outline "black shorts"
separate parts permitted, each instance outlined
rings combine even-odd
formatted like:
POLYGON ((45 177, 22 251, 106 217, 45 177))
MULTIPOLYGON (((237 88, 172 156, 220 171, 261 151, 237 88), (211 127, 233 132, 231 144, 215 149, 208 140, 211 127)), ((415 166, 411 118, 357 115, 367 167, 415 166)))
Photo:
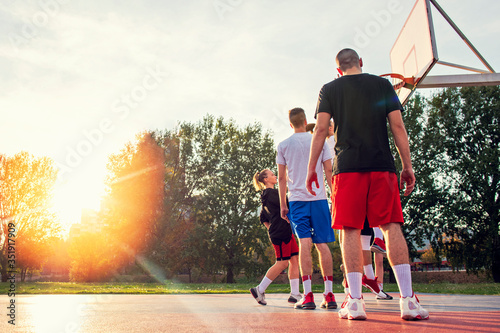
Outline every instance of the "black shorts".
POLYGON ((373 230, 369 225, 368 219, 366 217, 364 222, 363 229, 361 231, 361 235, 369 236, 373 236, 373 230))

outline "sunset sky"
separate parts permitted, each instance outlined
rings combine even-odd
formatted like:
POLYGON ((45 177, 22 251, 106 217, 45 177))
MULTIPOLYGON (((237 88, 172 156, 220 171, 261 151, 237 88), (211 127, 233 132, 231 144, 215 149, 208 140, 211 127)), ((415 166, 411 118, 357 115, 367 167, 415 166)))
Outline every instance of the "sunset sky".
MULTIPOLYGON (((76 201, 74 212, 82 206, 97 206, 108 155, 118 151, 141 130, 173 129, 179 121, 199 121, 206 114, 234 118, 240 125, 256 122, 273 131, 277 143, 291 134, 287 119, 287 109, 298 106, 304 107, 311 122, 320 86, 336 77, 334 56, 343 47, 354 47, 364 59, 364 71, 376 74, 390 72, 389 52, 413 5, 413 0, 289 1, 237 0, 181 1, 41 0, 0 0, 0 72, 0 108, 3 118, 0 134, 0 153, 11 155, 22 150, 41 156, 53 157, 65 176, 59 190, 60 207, 76 201), (361 43, 360 36, 370 27, 376 29, 361 43)), ((438 0, 440 4, 496 71, 500 69, 500 48, 497 38, 500 34, 500 1, 438 0)), ((484 68, 455 33, 446 25, 437 12, 433 10, 440 60, 476 67, 484 68)))

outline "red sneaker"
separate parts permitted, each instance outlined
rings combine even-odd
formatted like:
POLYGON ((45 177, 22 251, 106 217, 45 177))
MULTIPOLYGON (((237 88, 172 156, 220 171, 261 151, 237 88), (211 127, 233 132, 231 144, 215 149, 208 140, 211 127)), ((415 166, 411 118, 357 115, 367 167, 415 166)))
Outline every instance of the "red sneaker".
POLYGON ((301 300, 294 305, 295 310, 296 309, 300 309, 313 310, 316 308, 314 301, 313 293, 311 292, 306 295, 303 296, 301 300))
POLYGON ((370 248, 371 251, 377 253, 386 254, 386 250, 385 241, 379 238, 374 238, 374 241, 370 248))
POLYGON ((377 277, 376 277, 372 280, 367 278, 366 275, 363 275, 362 280, 362 285, 371 290, 374 294, 378 295, 380 293, 380 289, 378 284, 377 281, 377 277))
POLYGON ((321 304, 320 303, 320 308, 327 309, 335 309, 337 308, 337 304, 335 300, 335 298, 332 292, 330 292, 326 295, 324 295, 324 298, 321 304))

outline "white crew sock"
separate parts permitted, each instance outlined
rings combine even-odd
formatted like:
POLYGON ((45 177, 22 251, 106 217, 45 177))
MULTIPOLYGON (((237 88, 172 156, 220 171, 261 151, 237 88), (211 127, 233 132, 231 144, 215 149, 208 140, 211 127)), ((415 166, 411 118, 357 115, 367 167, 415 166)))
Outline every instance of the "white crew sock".
POLYGON ((269 279, 266 275, 262 280, 258 287, 258 291, 261 293, 264 293, 267 288, 272 282, 274 280, 269 279))
POLYGON ((363 235, 361 235, 361 239, 362 249, 364 251, 370 251, 370 245, 371 236, 363 235))
POLYGON ((384 239, 383 234, 380 228, 379 227, 375 227, 373 228, 374 236, 375 238, 379 238, 383 240, 384 239))
POLYGON ((333 277, 331 276, 329 277, 324 277, 324 289, 325 287, 324 295, 326 295, 331 292, 333 292, 333 277))
POLYGON ((291 294, 296 295, 300 294, 300 288, 299 290, 300 283, 300 279, 298 278, 294 279, 292 279, 290 280, 291 294))
POLYGON ((312 292, 311 280, 312 276, 310 275, 308 276, 304 276, 302 277, 303 281, 302 284, 303 282, 304 295, 306 295, 311 292, 312 292))
POLYGON ((370 263, 370 265, 367 265, 363 266, 364 270, 364 273, 368 279, 373 280, 375 277, 373 267, 370 263))
POLYGON ((362 275, 364 275, 360 272, 352 272, 346 274, 346 278, 348 283, 350 294, 352 298, 357 298, 357 299, 361 298, 362 294, 362 275))
POLYGON ((410 264, 402 264, 398 265, 392 267, 395 276, 400 290, 401 297, 409 297, 413 296, 411 273, 410 264))

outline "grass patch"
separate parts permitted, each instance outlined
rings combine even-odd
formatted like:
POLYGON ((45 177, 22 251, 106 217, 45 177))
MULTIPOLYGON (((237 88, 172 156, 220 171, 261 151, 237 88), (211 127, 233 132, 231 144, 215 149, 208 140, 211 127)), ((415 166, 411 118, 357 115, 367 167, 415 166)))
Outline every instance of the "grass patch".
MULTIPOLYGON (((16 294, 229 294, 248 293, 249 288, 253 287, 257 284, 246 283, 228 284, 201 284, 175 283, 172 281, 167 281, 163 284, 157 283, 125 283, 121 282, 111 283, 82 283, 60 282, 16 282, 16 294)), ((500 284, 490 283, 461 284, 443 283, 437 283, 435 284, 414 284, 413 288, 418 293, 456 294, 475 295, 500 295, 500 284)), ((270 284, 265 293, 289 293, 289 284, 270 284)), ((0 283, 0 294, 8 295, 10 283, 0 283)), ((398 288, 396 284, 386 284, 384 286, 384 290, 388 292, 398 292, 398 288)), ((316 284, 312 286, 314 294, 323 292, 323 284, 316 284)), ((334 284, 334 293, 343 293, 343 288, 339 285, 334 284)))

